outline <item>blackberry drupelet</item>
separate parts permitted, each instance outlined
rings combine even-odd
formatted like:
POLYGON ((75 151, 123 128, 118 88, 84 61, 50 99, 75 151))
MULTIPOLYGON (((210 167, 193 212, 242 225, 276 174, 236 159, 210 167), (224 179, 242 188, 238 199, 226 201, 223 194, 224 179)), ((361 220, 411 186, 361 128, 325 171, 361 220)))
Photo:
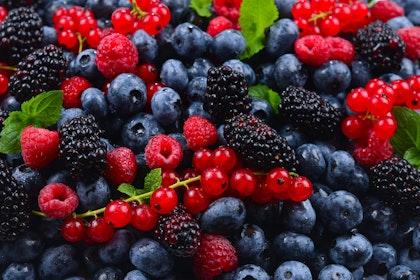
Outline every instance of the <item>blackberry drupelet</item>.
POLYGON ((64 162, 74 180, 88 183, 96 181, 101 176, 102 176, 107 165, 107 161, 106 159, 107 153, 106 144, 99 137, 99 129, 95 119, 91 114, 86 116, 79 116, 72 119, 70 121, 63 125, 59 132, 60 136, 59 149, 59 156, 64 162))
POLYGON ((2 6, 9 10, 20 7, 27 6, 38 7, 40 3, 40 1, 38 0, 0 0, 0 6, 2 6))
POLYGON ((35 50, 18 63, 16 72, 10 77, 9 86, 9 91, 19 102, 23 102, 40 93, 52 90, 57 89, 64 77, 66 69, 66 59, 61 48, 51 44, 35 50))
POLYGON ((0 25, 0 59, 12 65, 16 65, 23 58, 34 50, 41 46, 43 35, 43 24, 42 19, 32 7, 20 7, 19 8, 11 9, 5 19, 0 25))
POLYGON ((0 241, 11 241, 16 239, 21 234, 27 231, 29 228, 30 215, 31 211, 29 205, 28 195, 24 187, 18 183, 12 175, 11 171, 3 160, 0 159, 0 241))
POLYGON ((252 168, 264 171, 268 171, 276 167, 283 167, 290 171, 296 171, 298 163, 294 150, 288 144, 285 138, 280 136, 277 131, 252 114, 247 114, 241 113, 231 118, 225 123, 224 132, 224 136, 227 142, 227 146, 231 147, 245 164, 252 168))
POLYGON ((4 122, 7 118, 9 116, 9 112, 6 110, 2 108, 0 108, 0 133, 1 131, 4 127, 3 122, 4 124, 4 122))
POLYGON ((207 85, 207 90, 204 97, 204 107, 206 111, 219 120, 223 121, 239 113, 246 113, 250 112, 252 99, 250 95, 248 95, 248 89, 246 81, 242 73, 233 69, 229 66, 223 65, 225 66, 212 67, 208 70, 207 85))
POLYGON ((390 72, 398 72, 401 67, 401 62, 405 55, 405 43, 399 35, 388 24, 381 21, 376 21, 371 23, 367 26, 361 29, 359 29, 354 38, 354 44, 356 52, 360 54, 362 58, 368 62, 372 72, 376 76, 390 72))
POLYGON ((198 222, 192 214, 188 213, 183 205, 178 205, 170 214, 162 216, 159 219, 155 231, 155 236, 168 251, 175 256, 180 257, 192 257, 197 250, 201 242, 202 233, 198 222))
POLYGON ((420 170, 412 166, 404 159, 397 157, 392 157, 377 164, 370 169, 371 177, 371 188, 376 194, 399 213, 403 217, 420 217, 420 170))
POLYGON ((306 135, 321 140, 327 140, 332 138, 339 129, 342 118, 342 113, 328 102, 315 93, 300 87, 290 86, 280 92, 281 102, 278 107, 280 116, 284 121, 303 131, 307 131, 311 132, 311 135, 306 135))

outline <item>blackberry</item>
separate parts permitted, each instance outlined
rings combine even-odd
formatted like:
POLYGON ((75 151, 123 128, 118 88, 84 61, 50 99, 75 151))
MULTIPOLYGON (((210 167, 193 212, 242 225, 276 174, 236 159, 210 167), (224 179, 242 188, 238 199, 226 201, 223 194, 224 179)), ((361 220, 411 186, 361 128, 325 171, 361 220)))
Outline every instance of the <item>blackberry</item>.
POLYGON ((291 171, 295 171, 298 164, 294 150, 288 144, 285 138, 281 137, 276 130, 272 128, 257 117, 251 114, 247 114, 241 113, 231 118, 225 123, 224 130, 224 136, 227 142, 227 146, 231 147, 241 159, 243 163, 258 170, 268 171, 273 168, 281 166, 291 171))
POLYGON ((6 120, 9 115, 9 112, 7 110, 0 108, 0 133, 1 131, 2 130, 4 126, 3 124, 5 120, 6 120))
POLYGON ((0 6, 2 6, 9 10, 16 8, 25 6, 29 6, 34 7, 34 8, 39 6, 40 2, 39 0, 0 0, 0 6))
POLYGON ((107 154, 106 144, 100 139, 99 134, 100 131, 95 119, 91 114, 86 116, 79 116, 72 119, 63 125, 59 132, 60 137, 59 148, 59 158, 63 159, 66 166, 74 180, 90 183, 95 181, 103 174, 107 164, 106 158, 107 154))
POLYGON ((328 102, 312 91, 307 90, 303 88, 289 85, 285 90, 280 92, 281 102, 278 107, 280 117, 286 122, 292 125, 303 132, 310 132, 313 137, 322 140, 326 140, 332 138, 340 127, 340 125, 342 118, 342 113, 328 102))
POLYGON ((40 93, 52 90, 57 89, 64 77, 66 69, 66 59, 61 48, 51 44, 35 50, 18 63, 16 72, 10 77, 9 88, 10 93, 15 97, 17 101, 22 102, 28 100, 32 97, 40 93))
POLYGON ((3 160, 0 159, 0 241, 11 241, 16 239, 21 234, 27 231, 29 228, 30 215, 31 211, 29 205, 28 195, 24 187, 18 183, 12 175, 11 171, 3 160))
POLYGON ((170 214, 161 216, 158 221, 155 231, 155 236, 163 246, 167 248, 170 253, 178 257, 192 257, 197 250, 201 242, 202 233, 198 222, 192 214, 188 213, 183 205, 178 205, 170 214))
POLYGON ((32 7, 18 7, 20 8, 11 9, 5 19, 0 25, 0 58, 12 65, 16 65, 23 58, 34 50, 41 46, 43 35, 43 23, 41 18, 32 7))
POLYGON ((370 168, 371 177, 371 188, 376 194, 399 213, 402 217, 406 216, 413 217, 420 217, 420 170, 412 166, 404 159, 397 157, 391 157, 370 168))
POLYGON ((405 43, 402 39, 390 25, 381 21, 375 21, 363 28, 358 30, 354 38, 355 51, 360 54, 363 59, 367 61, 374 75, 378 76, 385 73, 392 72, 398 72, 401 67, 401 62, 405 55, 405 43))
POLYGON ((243 74, 241 72, 234 70, 229 66, 212 67, 208 70, 207 85, 207 90, 204 99, 204 107, 206 111, 219 120, 223 121, 239 113, 246 113, 250 112, 252 99, 250 95, 248 95, 248 89, 246 81, 243 74))

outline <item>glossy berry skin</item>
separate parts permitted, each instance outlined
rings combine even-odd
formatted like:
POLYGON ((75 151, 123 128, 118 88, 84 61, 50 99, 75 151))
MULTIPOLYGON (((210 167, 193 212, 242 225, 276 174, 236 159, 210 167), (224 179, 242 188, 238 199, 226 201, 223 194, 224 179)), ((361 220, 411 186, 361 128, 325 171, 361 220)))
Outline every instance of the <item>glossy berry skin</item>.
POLYGON ((215 167, 211 167, 206 169, 202 172, 200 182, 201 186, 205 193, 216 196, 222 194, 227 188, 229 184, 229 180, 228 176, 225 171, 224 172, 221 168, 215 167))
POLYGON ((201 171, 203 171, 207 168, 213 166, 213 151, 208 148, 199 148, 199 149, 195 151, 192 157, 192 163, 194 167, 195 168, 201 171))
POLYGON ((98 216, 99 217, 94 218, 87 223, 86 228, 86 236, 91 240, 94 242, 98 243, 102 243, 106 242, 110 240, 114 234, 114 227, 102 217, 98 216))
POLYGON ((85 232, 84 228, 84 224, 82 220, 78 218, 72 218, 74 217, 67 219, 63 222, 61 229, 61 233, 64 239, 70 242, 77 242, 83 239, 85 232))
POLYGON ((187 22, 180 24, 176 26, 172 34, 171 38, 171 42, 172 46, 177 54, 182 58, 192 60, 204 56, 208 49, 209 44, 211 41, 210 35, 205 32, 198 27, 194 24, 187 22))
POLYGON ((149 204, 139 204, 138 206, 134 207, 132 217, 130 222, 133 227, 139 230, 144 231, 149 231, 153 229, 156 225, 159 217, 156 211, 155 212, 149 204))
POLYGON ((353 269, 365 264, 369 261, 373 253, 373 249, 372 245, 368 239, 364 235, 357 233, 353 234, 337 236, 333 241, 332 246, 329 250, 329 255, 332 261, 338 264, 340 264, 353 269))
POLYGON ((150 198, 150 204, 153 210, 154 210, 159 214, 168 214, 175 208, 178 203, 178 198, 176 192, 172 189, 168 187, 160 187, 154 191, 150 198))
POLYGON ((270 170, 266 177, 266 182, 269 189, 279 197, 283 197, 283 199, 287 199, 289 198, 288 191, 291 184, 292 178, 289 173, 285 168, 280 167, 270 170))
POLYGON ((91 114, 98 120, 102 119, 107 116, 108 112, 108 105, 104 92, 95 87, 91 87, 83 91, 81 95, 81 102, 83 110, 87 112, 85 113, 91 114))
POLYGON ((210 203, 210 199, 208 195, 201 189, 203 188, 195 187, 190 187, 189 189, 184 192, 183 199, 183 203, 186 208, 188 212, 193 214, 201 212, 207 209, 210 203))
POLYGON ((120 228, 125 227, 128 223, 129 225, 132 215, 132 209, 130 205, 126 202, 122 200, 118 199, 119 200, 114 200, 109 203, 108 204, 105 209, 104 214, 104 219, 108 222, 112 224, 115 228, 120 228))
POLYGON ((276 269, 274 273, 273 279, 276 280, 283 280, 290 279, 297 280, 312 279, 312 276, 311 271, 308 266, 304 263, 303 262, 295 261, 291 260, 293 261, 287 261, 280 264, 276 269))
POLYGON ((211 43, 210 48, 211 53, 213 54, 218 61, 223 62, 227 61, 231 59, 237 59, 242 53, 245 49, 246 42, 244 37, 240 31, 233 29, 228 29, 221 32, 214 37, 211 43))
POLYGON ((182 108, 182 103, 181 98, 178 92, 173 89, 169 87, 165 87, 160 89, 154 93, 151 102, 151 109, 156 119, 161 125, 166 127, 173 124, 177 119, 181 116, 183 107, 182 108))
POLYGON ((218 167, 227 172, 231 171, 235 166, 237 162, 236 163, 237 159, 235 152, 231 148, 222 146, 217 148, 213 151, 212 159, 213 157, 213 166, 218 167))
POLYGON ((282 231, 281 233, 277 234, 274 238, 272 242, 273 249, 276 256, 283 260, 289 260, 304 261, 308 259, 314 252, 315 248, 313 240, 307 235, 293 232, 289 231, 282 231))
POLYGON ((257 180, 253 173, 250 169, 246 168, 242 168, 234 171, 230 176, 229 182, 229 186, 234 190, 238 192, 241 196, 250 196, 255 191, 257 184, 257 180))

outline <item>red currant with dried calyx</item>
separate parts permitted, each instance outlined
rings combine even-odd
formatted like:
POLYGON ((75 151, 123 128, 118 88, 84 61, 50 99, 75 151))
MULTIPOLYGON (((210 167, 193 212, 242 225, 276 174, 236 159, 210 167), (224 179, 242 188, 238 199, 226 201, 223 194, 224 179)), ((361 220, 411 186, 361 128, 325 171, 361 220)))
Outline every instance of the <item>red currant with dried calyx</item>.
POLYGON ((153 210, 157 212, 159 214, 168 214, 175 208, 178 203, 178 198, 176 192, 172 189, 168 187, 158 187, 153 193, 150 198, 150 204, 153 210))
POLYGON ((256 188, 257 182, 257 180, 254 174, 250 169, 246 168, 236 169, 230 176, 230 180, 229 183, 230 187, 236 191, 242 196, 249 196, 253 194, 256 188))
POLYGON ((73 218, 69 218, 64 221, 61 227, 61 233, 64 239, 69 242, 77 242, 83 239, 83 238, 85 234, 85 228, 83 220, 79 218, 77 218, 71 217, 73 218))
POLYGON ((156 225, 159 218, 159 217, 156 211, 148 204, 139 204, 134 208, 132 217, 130 222, 132 226, 136 229, 143 231, 149 231, 153 229, 156 225))
POLYGON ((104 212, 104 219, 108 222, 112 224, 115 228, 120 228, 124 227, 129 224, 130 221, 132 216, 132 209, 130 205, 126 202, 120 199, 116 200, 114 200, 107 204, 107 205, 104 212))
POLYGON ((101 216, 98 216, 89 221, 86 226, 86 236, 92 241, 97 243, 101 243, 109 241, 113 236, 114 232, 114 227, 101 216))
POLYGON ((203 190, 202 188, 196 187, 192 187, 190 188, 184 192, 183 197, 183 203, 186 208, 187 211, 193 214, 201 212, 208 208, 209 204, 210 204, 210 200, 208 196, 203 190))
POLYGON ((205 193, 216 196, 221 195, 227 188, 229 183, 229 179, 227 174, 225 171, 218 167, 211 167, 206 169, 201 173, 200 184, 205 193))
POLYGON ((313 187, 311 181, 307 178, 303 176, 296 176, 298 177, 293 177, 289 188, 288 193, 290 199, 296 202, 300 202, 305 200, 309 198, 312 195, 313 191, 313 187))

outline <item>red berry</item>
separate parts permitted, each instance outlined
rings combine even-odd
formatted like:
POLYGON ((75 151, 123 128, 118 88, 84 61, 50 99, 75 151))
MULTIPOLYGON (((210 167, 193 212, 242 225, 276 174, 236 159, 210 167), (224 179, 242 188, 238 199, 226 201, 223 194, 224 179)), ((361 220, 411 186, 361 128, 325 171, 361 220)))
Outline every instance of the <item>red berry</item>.
POLYGON ((76 218, 73 217, 66 219, 63 223, 61 227, 61 234, 66 241, 71 242, 77 242, 82 240, 85 234, 85 227, 83 222, 80 218, 76 218))
POLYGON ((403 105, 408 98, 411 93, 411 89, 409 84, 407 81, 403 80, 396 80, 391 82, 391 86, 394 91, 396 95, 396 99, 395 100, 394 105, 403 105))
POLYGON ((294 47, 297 58, 303 62, 309 65, 318 67, 328 61, 330 56, 329 51, 329 45, 325 39, 320 35, 309 35, 303 37, 296 40, 294 47))
POLYGON ((159 134, 152 137, 147 144, 144 150, 145 158, 147 166, 152 169, 157 168, 171 169, 175 169, 179 164, 182 159, 183 151, 180 143, 172 137, 168 135, 163 134, 159 134))
POLYGON ((267 203, 273 199, 273 193, 266 183, 266 178, 262 176, 257 176, 257 184, 255 190, 252 195, 252 200, 259 204, 263 204, 267 203))
POLYGON ((147 33, 152 36, 158 34, 162 30, 164 26, 162 24, 161 19, 159 15, 155 13, 148 13, 138 21, 136 23, 138 24, 133 28, 136 30, 142 29, 147 33))
POLYGON ((75 211, 77 207, 79 202, 78 197, 75 191, 68 186, 64 184, 60 183, 52 183, 43 187, 39 193, 38 198, 38 205, 42 213, 44 213, 47 217, 60 219, 68 216, 75 211))
POLYGON ((152 209, 152 207, 148 204, 140 204, 134 208, 132 217, 130 222, 132 226, 136 229, 143 231, 149 231, 153 229, 156 225, 159 218, 159 216, 156 211, 152 209))
POLYGON ((236 191, 242 196, 249 196, 253 194, 256 188, 257 184, 257 180, 255 176, 251 170, 247 168, 243 168, 235 170, 232 174, 231 174, 229 182, 230 187, 236 191))
POLYGON ((130 9, 123 7, 122 7, 115 9, 111 16, 111 22, 116 32, 123 34, 127 34, 131 32, 132 32, 135 20, 136 20, 134 16, 131 14, 130 9))
POLYGON ((325 40, 329 46, 329 60, 337 60, 342 62, 348 65, 350 65, 353 60, 354 60, 355 52, 353 44, 349 41, 343 38, 339 37, 335 37, 327 36, 329 37, 325 37, 325 40))
POLYGON ((59 135, 57 131, 51 131, 47 129, 43 128, 37 128, 32 126, 28 126, 21 132, 21 136, 20 141, 22 152, 21 152, 24 162, 30 167, 34 169, 41 169, 49 165, 58 155, 59 135))
MULTIPOLYGON (((201 173, 198 169, 194 168, 187 168, 183 170, 182 171, 180 174, 180 180, 183 181, 194 178, 200 175, 201 173)), ((200 186, 200 182, 198 180, 188 184, 188 187, 198 187, 200 186)))
POLYGON ((150 204, 153 210, 157 212, 159 214, 168 214, 175 208, 178 203, 178 198, 176 193, 173 189, 166 187, 160 187, 154 191, 150 198, 150 204))
POLYGON ((414 61, 419 59, 420 57, 420 26, 414 26, 410 27, 407 27, 401 28, 397 30, 397 34, 402 38, 406 45, 405 52, 405 56, 410 59, 414 61))
POLYGON ((236 165, 237 159, 236 155, 233 149, 229 147, 221 146, 216 148, 213 152, 213 166, 218 167, 227 172, 232 170, 236 165))
POLYGON ((122 200, 118 199, 110 202, 107 205, 104 212, 104 218, 107 222, 112 224, 115 228, 120 228, 124 227, 129 224, 132 216, 132 209, 130 205, 126 202, 122 200))
POLYGON ((229 183, 229 179, 228 176, 225 171, 220 168, 216 167, 211 167, 206 169, 202 172, 200 180, 200 184, 205 193, 209 194, 210 195, 217 196, 223 193, 227 188, 229 183))
POLYGON ((369 97, 368 104, 367 108, 370 113, 376 117, 380 117, 385 115, 391 111, 392 107, 392 103, 390 99, 386 96, 379 94, 374 94, 373 96, 369 97))
POLYGON ((161 27, 162 28, 166 27, 169 23, 171 18, 171 14, 170 10, 165 4, 161 3, 157 3, 157 4, 150 8, 148 12, 151 13, 157 14, 158 15, 160 19, 160 23, 161 27))
POLYGON ((300 202, 305 200, 309 198, 312 195, 313 191, 313 187, 311 181, 307 178, 303 176, 299 176, 292 178, 288 193, 290 199, 296 202, 300 202))
POLYGON ((393 137, 397 128, 397 123, 394 117, 390 116, 386 116, 379 118, 374 122, 373 127, 374 130, 376 135, 380 140, 384 140, 389 139, 393 137))
POLYGON ((291 13, 294 19, 307 19, 311 18, 313 11, 312 13, 312 9, 311 2, 307 0, 297 0, 293 6, 292 5, 291 13))
POLYGON ((159 72, 156 66, 153 64, 149 62, 147 62, 140 64, 136 69, 136 75, 140 77, 146 84, 149 84, 153 82, 157 81, 159 72))
POLYGON ((86 35, 86 40, 89 46, 96 49, 97 48, 102 37, 102 31, 100 28, 96 28, 91 30, 90 30, 87 36, 86 35))
POLYGON ((86 236, 92 241, 98 243, 103 243, 108 241, 113 237, 114 233, 115 230, 113 226, 102 217, 98 216, 89 221, 86 226, 86 236))
POLYGON ((284 168, 280 167, 276 167, 269 171, 266 177, 266 182, 268 187, 276 196, 277 197, 283 197, 280 199, 288 199, 288 190, 291 184, 292 179, 289 172, 284 168))
POLYGON ((192 160, 192 165, 198 170, 202 171, 209 167, 213 167, 213 151, 207 148, 201 148, 197 150, 193 153, 192 160))
POLYGON ((232 29, 234 28, 234 24, 230 20, 223 16, 217 16, 210 20, 209 24, 208 24, 206 32, 213 37, 220 33, 221 32, 228 29, 232 29))
POLYGON ((382 0, 380 1, 376 1, 374 5, 373 5, 371 9, 372 18, 375 22, 375 20, 379 20, 385 22, 395 17, 404 16, 405 11, 403 7, 399 5, 395 2, 390 0, 382 0))
POLYGON ((105 178, 114 185, 118 186, 123 183, 132 183, 136 177, 138 167, 135 154, 132 151, 132 150, 126 147, 118 147, 108 152, 107 157, 107 166, 104 173, 105 178))
POLYGON ((362 137, 365 133, 366 131, 366 127, 365 122, 363 119, 363 115, 351 115, 347 117, 342 121, 341 128, 343 133, 347 138, 354 139, 362 137))
POLYGON ((57 40, 59 44, 65 46, 67 49, 72 50, 77 47, 79 42, 77 36, 73 31, 69 30, 64 30, 57 33, 57 40))
POLYGON ((172 169, 163 169, 161 173, 162 180, 161 185, 161 186, 168 187, 178 182, 179 175, 172 169))
POLYGON ((340 31, 341 27, 340 22, 338 18, 332 15, 328 15, 328 16, 320 21, 319 26, 321 33, 324 36, 333 36, 337 35, 340 31))
POLYGON ((55 28, 57 32, 66 31, 76 32, 77 31, 76 24, 73 19, 69 16, 63 16, 58 19, 58 21, 54 24, 54 28, 55 28))
POLYGON ((233 22, 237 22, 239 17, 239 11, 242 0, 213 0, 213 6, 215 11, 219 16, 223 16, 227 18, 233 22))
POLYGON ((63 108, 82 108, 81 99, 81 95, 86 88, 92 87, 91 83, 87 79, 80 76, 74 76, 65 79, 60 86, 60 89, 63 90, 63 108))
POLYGON ((193 214, 201 212, 208 208, 209 204, 210 204, 210 200, 208 196, 203 190, 202 188, 196 187, 191 187, 185 191, 183 197, 183 203, 186 208, 187 211, 193 214))
POLYGON ((88 37, 91 30, 94 30, 98 28, 98 25, 96 19, 92 16, 85 16, 80 19, 78 27, 78 31, 81 35, 83 37, 88 37))
POLYGON ((382 140, 377 137, 375 132, 373 128, 367 132, 367 137, 362 138, 355 142, 355 146, 353 152, 353 156, 358 163, 362 165, 367 167, 371 167, 375 165, 381 161, 390 158, 393 154, 393 148, 389 141, 390 140, 382 140))
POLYGON ((8 84, 9 80, 7 76, 3 74, 0 74, 0 95, 2 95, 7 92, 8 88, 8 84))
POLYGON ((410 109, 415 110, 419 110, 420 108, 420 91, 413 91, 408 97, 406 101, 405 102, 405 106, 409 108, 410 109))
POLYGON ((186 139, 188 147, 193 151, 197 150, 201 148, 207 147, 216 143, 218 139, 217 128, 211 121, 201 116, 196 115, 190 117, 184 122, 183 129, 184 135, 186 139))
POLYGON ((364 88, 360 87, 352 89, 347 95, 346 98, 346 102, 350 110, 351 110, 356 113, 361 113, 366 111, 368 106, 369 95, 368 91, 364 88))

